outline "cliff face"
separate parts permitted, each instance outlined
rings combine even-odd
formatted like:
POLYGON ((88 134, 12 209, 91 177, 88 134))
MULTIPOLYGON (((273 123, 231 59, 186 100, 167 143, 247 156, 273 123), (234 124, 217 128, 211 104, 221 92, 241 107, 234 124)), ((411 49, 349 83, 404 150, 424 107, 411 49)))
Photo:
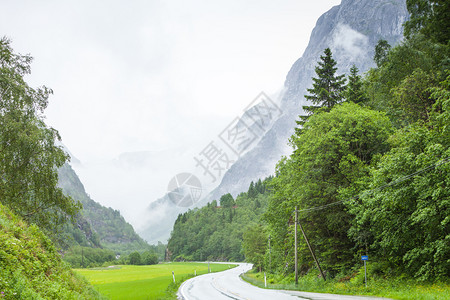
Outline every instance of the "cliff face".
POLYGON ((276 162, 284 155, 288 155, 291 150, 287 144, 289 137, 294 133, 295 121, 302 112, 302 106, 307 104, 304 97, 307 93, 306 89, 312 86, 312 78, 316 75, 314 70, 325 48, 331 48, 334 58, 337 62, 338 73, 349 73, 350 68, 354 63, 359 69, 361 74, 374 66, 373 58, 375 46, 380 39, 385 39, 393 46, 402 40, 403 29, 402 25, 408 18, 405 0, 343 0, 341 4, 332 8, 319 18, 312 32, 308 46, 302 56, 294 63, 286 77, 285 86, 285 92, 280 102, 283 113, 254 148, 236 162, 225 174, 220 185, 207 197, 206 201, 219 198, 222 194, 230 192, 234 196, 247 189, 251 181, 255 181, 274 173, 276 162))
POLYGON ((319 18, 312 32, 309 43, 302 57, 295 62, 287 76, 285 85, 288 90, 282 102, 296 102, 301 99, 311 84, 311 77, 315 76, 314 69, 320 56, 325 48, 330 47, 338 64, 339 72, 347 73, 353 63, 363 72, 374 66, 373 62, 374 48, 379 39, 385 39, 392 45, 398 43, 402 38, 403 31, 402 25, 408 18, 405 1, 401 0, 390 1, 386 0, 343 0, 341 5, 334 7, 319 18))

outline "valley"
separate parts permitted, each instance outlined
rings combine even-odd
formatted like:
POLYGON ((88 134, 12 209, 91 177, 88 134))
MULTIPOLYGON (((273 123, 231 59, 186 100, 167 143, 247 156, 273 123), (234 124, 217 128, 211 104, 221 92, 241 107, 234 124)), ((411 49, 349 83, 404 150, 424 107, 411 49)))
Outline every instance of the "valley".
MULTIPOLYGON (((449 1, 385 0, 344 0, 328 8, 317 20, 303 54, 296 57, 279 92, 268 95, 262 91, 243 111, 234 112, 227 126, 219 127, 242 93, 232 79, 222 83, 223 94, 217 93, 206 102, 195 100, 223 77, 226 64, 237 67, 258 54, 245 52, 244 44, 252 37, 243 29, 228 31, 249 18, 264 27, 268 25, 253 16, 284 19, 272 13, 275 4, 259 3, 256 11, 230 9, 227 4, 189 5, 132 3, 127 8, 115 2, 103 11, 105 20, 80 9, 74 15, 112 22, 107 26, 94 26, 96 38, 85 38, 85 43, 96 43, 103 37, 110 41, 112 28, 118 19, 123 26, 143 26, 124 35, 134 48, 123 42, 103 45, 102 55, 76 48, 63 61, 70 67, 77 55, 92 54, 85 80, 71 80, 68 73, 64 86, 51 75, 58 87, 68 86, 86 107, 76 117, 77 122, 63 122, 61 134, 46 114, 59 111, 68 121, 79 106, 67 101, 74 95, 44 86, 32 87, 37 79, 31 75, 33 56, 16 51, 16 43, 8 36, 0 37, 0 299, 279 299, 357 299, 361 297, 387 297, 391 299, 448 299, 450 295, 450 77, 449 1), (214 35, 204 38, 209 26, 212 33, 240 36, 225 53, 209 56, 188 44, 189 37, 207 48, 223 42, 214 35), (201 52, 213 72, 204 78, 198 61, 201 52), (129 7, 152 5, 153 19, 129 7), (193 151, 189 141, 208 141, 202 151, 193 151), (123 13, 137 17, 134 25, 119 17, 123 13), (72 110, 52 105, 54 96, 72 110), (82 130, 87 137, 81 144, 73 143, 82 130), (88 164, 76 158, 78 150, 91 160, 88 164), (146 48, 153 55, 150 63, 140 51, 146 48), (198 72, 186 77, 185 63, 198 72), (211 139, 199 135, 221 128, 211 139), (186 169, 170 176, 174 166, 186 169), (111 160, 111 153, 120 149, 122 153, 111 160), (206 9, 209 13, 195 19, 197 13, 206 9), (110 84, 121 77, 124 85, 110 84), (71 148, 64 145, 66 131, 71 148), (99 198, 90 196, 90 187, 99 198), (226 93, 235 89, 232 99, 226 93), (231 107, 222 106, 227 98, 231 107)), ((48 62, 46 68, 36 56, 38 74, 56 67, 48 62)), ((278 35, 288 29, 279 23, 266 33, 278 35)), ((297 14, 276 4, 286 17, 297 14)), ((61 42, 57 48, 47 48, 45 56, 64 46, 61 42)), ((68 26, 60 16, 55 21, 68 26)), ((81 36, 67 33, 70 40, 81 36)))

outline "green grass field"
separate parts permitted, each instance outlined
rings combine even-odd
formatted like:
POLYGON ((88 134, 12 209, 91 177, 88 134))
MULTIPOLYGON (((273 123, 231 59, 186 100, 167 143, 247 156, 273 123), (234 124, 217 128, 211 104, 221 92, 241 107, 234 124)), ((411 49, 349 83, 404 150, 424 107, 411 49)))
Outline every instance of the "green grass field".
MULTIPOLYGON (((83 269, 75 269, 76 272, 86 277, 94 287, 104 295, 112 299, 164 299, 167 295, 166 291, 168 286, 173 282, 172 273, 173 270, 177 282, 184 278, 197 272, 197 275, 208 273, 208 263, 163 263, 163 264, 144 266, 135 266, 127 265, 105 268, 83 269)), ((211 272, 216 272, 228 269, 235 266, 231 264, 210 264, 211 272)))

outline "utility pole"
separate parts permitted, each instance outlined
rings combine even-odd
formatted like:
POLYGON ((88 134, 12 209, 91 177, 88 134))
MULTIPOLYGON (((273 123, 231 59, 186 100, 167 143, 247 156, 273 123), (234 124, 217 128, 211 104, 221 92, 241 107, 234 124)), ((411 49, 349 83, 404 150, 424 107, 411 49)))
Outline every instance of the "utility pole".
POLYGON ((297 286, 298 282, 298 256, 297 252, 298 247, 297 234, 298 213, 297 206, 295 208, 295 225, 294 229, 295 243, 295 283, 297 286))
POLYGON ((269 245, 269 273, 271 270, 271 245, 270 241, 271 243, 271 237, 269 233, 268 243, 269 245))

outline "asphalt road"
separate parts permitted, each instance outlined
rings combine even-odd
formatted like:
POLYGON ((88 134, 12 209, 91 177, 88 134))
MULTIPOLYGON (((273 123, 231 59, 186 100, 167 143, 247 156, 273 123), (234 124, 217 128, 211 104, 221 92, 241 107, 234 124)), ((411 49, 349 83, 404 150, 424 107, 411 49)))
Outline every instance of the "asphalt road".
POLYGON ((208 274, 195 277, 188 280, 181 285, 178 294, 178 299, 189 300, 228 300, 232 299, 239 300, 297 300, 301 299, 324 300, 378 300, 387 298, 379 298, 359 296, 349 296, 315 293, 291 291, 264 289, 253 286, 242 280, 239 275, 251 269, 252 264, 240 264, 235 268, 221 272, 208 274))

